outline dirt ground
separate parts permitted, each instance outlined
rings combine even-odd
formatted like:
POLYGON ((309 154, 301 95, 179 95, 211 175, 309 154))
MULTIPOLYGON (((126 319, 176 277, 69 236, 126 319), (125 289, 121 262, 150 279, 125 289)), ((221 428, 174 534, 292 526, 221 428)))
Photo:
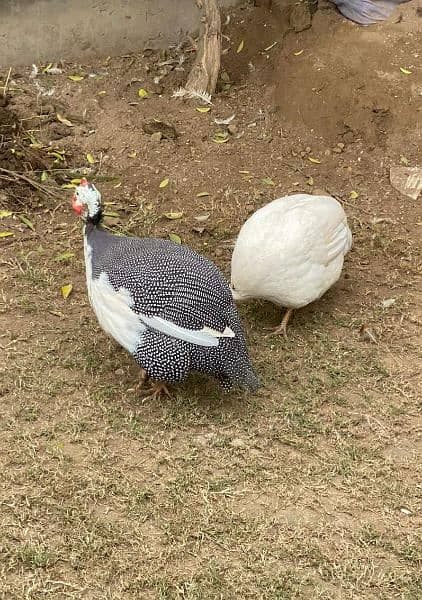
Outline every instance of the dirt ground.
POLYGON ((0 168, 0 191, 1 231, 12 234, 1 238, 0 390, 2 398, 0 449, 0 599, 304 599, 418 599, 422 598, 421 339, 421 202, 401 195, 389 184, 389 166, 421 163, 422 23, 418 1, 399 8, 389 22, 365 29, 345 20, 331 7, 320 6, 308 31, 293 32, 285 15, 249 5, 239 9, 226 27, 220 90, 208 112, 197 111, 204 103, 171 96, 184 81, 194 54, 192 43, 160 54, 150 52, 98 61, 90 65, 58 64, 63 73, 43 72, 48 65, 38 65, 38 76, 31 78, 29 68, 14 71, 8 81, 10 103, 0 107, 0 168), (106 225, 117 232, 162 237, 172 234, 215 261, 229 277, 231 249, 241 224, 250 213, 275 197, 298 191, 327 191, 343 202, 355 240, 341 280, 320 301, 295 313, 287 339, 264 337, 265 328, 278 324, 281 312, 269 304, 257 302, 240 307, 254 364, 264 384, 256 395, 223 394, 216 383, 195 375, 173 390, 175 398, 143 403, 134 388, 140 373, 132 359, 100 330, 87 302, 80 223, 70 209, 70 181, 85 174, 97 183, 107 204, 106 225), (143 131, 143 124, 157 118, 176 127, 177 138, 158 140, 143 131), (213 120, 234 115, 227 142, 215 135, 226 128, 213 120), (36 180, 50 196, 17 177, 17 173, 36 180), (65 301, 61 287, 72 283, 74 289, 65 301), (163 214, 183 212, 179 219, 169 219, 163 214))

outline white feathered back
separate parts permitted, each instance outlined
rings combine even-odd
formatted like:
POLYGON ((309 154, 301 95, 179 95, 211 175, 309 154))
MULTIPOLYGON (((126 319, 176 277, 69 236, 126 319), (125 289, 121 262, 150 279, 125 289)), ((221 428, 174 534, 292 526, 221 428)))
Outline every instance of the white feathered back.
POLYGON ((351 249, 352 237, 343 208, 334 198, 327 196, 314 196, 306 194, 297 194, 277 199, 254 213, 241 228, 232 257, 232 281, 233 295, 235 299, 244 299, 253 297, 267 299, 281 306, 299 308, 317 299, 339 279, 343 265, 344 255, 351 249))

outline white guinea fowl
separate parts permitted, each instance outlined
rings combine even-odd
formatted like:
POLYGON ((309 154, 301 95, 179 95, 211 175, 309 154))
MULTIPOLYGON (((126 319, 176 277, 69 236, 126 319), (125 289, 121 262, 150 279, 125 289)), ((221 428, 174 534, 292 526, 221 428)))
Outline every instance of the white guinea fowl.
POLYGON ((300 308, 318 299, 339 279, 343 267, 344 257, 352 246, 352 235, 347 223, 346 215, 342 207, 334 198, 327 196, 315 196, 307 194, 297 194, 277 199, 258 210, 245 222, 241 229, 232 255, 231 272, 231 286, 234 299, 240 301, 254 298, 265 299, 277 305, 288 309, 280 325, 273 333, 286 335, 286 327, 293 310, 300 308))

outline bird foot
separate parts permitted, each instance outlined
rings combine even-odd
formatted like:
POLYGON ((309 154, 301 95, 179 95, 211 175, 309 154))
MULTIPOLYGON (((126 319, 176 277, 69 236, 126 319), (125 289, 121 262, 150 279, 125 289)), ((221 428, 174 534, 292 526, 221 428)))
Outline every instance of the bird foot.
POLYGON ((272 337, 278 335, 283 335, 286 340, 287 338, 287 324, 285 323, 281 323, 276 329, 271 328, 269 333, 265 336, 265 338, 272 337))
POLYGON ((172 396, 165 383, 161 382, 155 382, 149 389, 144 391, 148 394, 142 398, 142 403, 151 400, 156 400, 159 396, 163 394, 172 399, 172 396))
POLYGON ((276 335, 283 335, 287 340, 287 325, 293 313, 293 309, 288 309, 285 314, 280 325, 264 337, 270 337, 276 335))

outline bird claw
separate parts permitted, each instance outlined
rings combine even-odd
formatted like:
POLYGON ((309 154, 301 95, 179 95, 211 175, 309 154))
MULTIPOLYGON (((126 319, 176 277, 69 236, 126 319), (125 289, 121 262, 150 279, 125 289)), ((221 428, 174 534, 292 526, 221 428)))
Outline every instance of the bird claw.
POLYGON ((147 401, 152 400, 156 400, 159 396, 163 394, 167 396, 168 398, 173 399, 171 394, 166 385, 162 382, 156 382, 146 391, 147 395, 142 398, 142 405, 147 401))
POLYGON ((293 309, 288 309, 285 314, 280 325, 265 336, 266 338, 269 337, 276 335, 283 335, 286 340, 287 338, 287 325, 293 313, 293 309))
POLYGON ((264 337, 267 338, 272 337, 278 335, 282 335, 286 339, 288 338, 287 333, 287 324, 285 323, 281 323, 277 328, 273 329, 271 327, 270 332, 264 337))

